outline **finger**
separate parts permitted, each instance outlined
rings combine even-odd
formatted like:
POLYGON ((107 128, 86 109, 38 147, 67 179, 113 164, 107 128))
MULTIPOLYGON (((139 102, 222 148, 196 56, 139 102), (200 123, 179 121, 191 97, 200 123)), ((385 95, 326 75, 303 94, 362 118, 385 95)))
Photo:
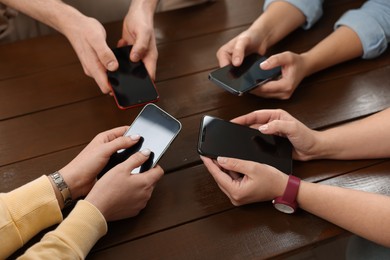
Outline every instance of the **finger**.
POLYGON ((126 149, 134 145, 139 141, 140 137, 139 135, 131 135, 129 136, 122 136, 115 139, 110 142, 105 144, 104 148, 105 148, 107 153, 111 155, 112 154, 119 150, 124 149, 126 149))
POLYGON ((270 81, 263 85, 251 91, 251 94, 262 97, 267 98, 275 98, 285 100, 289 99, 293 93, 293 90, 289 82, 284 78, 281 79, 276 81, 270 81))
POLYGON ((218 165, 214 163, 211 159, 207 158, 202 158, 203 161, 206 167, 212 176, 224 193, 228 195, 230 190, 232 186, 232 179, 230 176, 220 169, 218 165))
POLYGON ((139 34, 136 39, 131 50, 130 56, 130 60, 134 62, 137 62, 144 58, 149 48, 149 44, 151 39, 149 35, 145 33, 141 34, 139 34))
POLYGON ((219 64, 220 67, 223 67, 228 65, 231 64, 232 61, 231 60, 232 57, 231 52, 227 51, 229 50, 227 46, 229 45, 227 44, 226 44, 219 49, 216 54, 219 64))
POLYGON ((112 90, 109 84, 108 79, 105 68, 101 65, 99 67, 94 70, 91 74, 91 75, 95 80, 95 81, 99 87, 101 89, 102 93, 107 94, 111 92, 112 90))
POLYGON ((125 39, 121 38, 117 43, 117 47, 122 47, 128 45, 127 41, 125 39))
POLYGON ((260 64, 260 68, 264 70, 267 70, 272 69, 279 66, 282 66, 288 63, 289 61, 289 56, 288 52, 284 52, 282 53, 270 56, 269 58, 261 63, 260 64))
POLYGON ((107 142, 109 142, 119 137, 123 136, 125 132, 126 132, 129 127, 130 126, 120 126, 122 127, 117 127, 103 132, 99 134, 105 138, 107 138, 107 142))
POLYGON ((125 168, 125 171, 130 172, 139 167, 145 162, 147 161, 150 156, 151 152, 149 149, 144 149, 134 154, 127 159, 127 160, 120 164, 119 165, 125 168))
POLYGON ((265 134, 271 134, 276 135, 289 137, 294 135, 297 131, 298 126, 296 121, 276 120, 274 120, 270 122, 259 127, 259 131, 265 134))
POLYGON ((158 54, 157 53, 157 49, 155 53, 150 53, 150 55, 147 55, 143 61, 147 70, 149 74, 149 75, 153 81, 155 80, 156 68, 158 54))
POLYGON ((266 123, 275 118, 279 118, 279 116, 281 112, 281 110, 272 110, 262 109, 264 110, 260 110, 254 111, 245 115, 232 119, 231 122, 243 125, 251 126, 266 123))
MULTIPOLYGON (((147 182, 148 183, 154 187, 159 180, 161 179, 164 174, 164 170, 158 165, 155 166, 155 167, 141 174, 146 177, 143 178, 146 178, 147 182)), ((137 176, 141 176, 142 175, 137 175, 137 176)))
POLYGON ((108 46, 104 40, 104 42, 100 44, 98 43, 100 42, 94 43, 98 45, 92 45, 101 63, 104 67, 106 69, 110 71, 114 71, 117 70, 119 65, 117 60, 113 52, 108 46))
POLYGON ((232 58, 232 64, 235 66, 240 66, 245 56, 245 51, 248 44, 248 38, 239 38, 236 42, 236 43, 233 49, 232 58))
POLYGON ((250 177, 254 172, 255 166, 260 164, 255 162, 249 161, 233 158, 222 157, 218 157, 217 160, 219 165, 223 168, 227 170, 232 171, 246 175, 250 177))

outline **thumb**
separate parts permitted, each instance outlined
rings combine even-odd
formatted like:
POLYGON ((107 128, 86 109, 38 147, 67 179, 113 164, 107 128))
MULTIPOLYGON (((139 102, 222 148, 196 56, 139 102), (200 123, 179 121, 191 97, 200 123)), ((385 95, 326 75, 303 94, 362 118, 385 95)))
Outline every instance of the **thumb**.
POLYGON ((260 68, 264 70, 269 70, 274 68, 280 66, 284 65, 283 58, 283 54, 276 54, 271 56, 267 59, 261 63, 260 64, 260 68))
POLYGON ((130 60, 134 62, 137 62, 142 59, 147 51, 149 44, 149 38, 142 34, 140 34, 139 37, 136 38, 131 51, 130 56, 130 60))
POLYGON ((260 126, 258 129, 261 133, 271 135, 276 135, 288 137, 293 136, 293 135, 296 131, 296 124, 294 124, 294 122, 282 120, 274 120, 266 124, 260 126))

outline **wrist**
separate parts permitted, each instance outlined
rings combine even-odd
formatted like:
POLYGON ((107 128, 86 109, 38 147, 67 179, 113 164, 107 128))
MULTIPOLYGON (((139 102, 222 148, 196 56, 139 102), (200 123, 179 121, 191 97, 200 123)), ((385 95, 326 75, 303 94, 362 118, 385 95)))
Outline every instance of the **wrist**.
POLYGON ((51 183, 57 199, 59 205, 61 209, 70 205, 72 201, 72 198, 70 189, 64 179, 62 175, 57 171, 48 176, 49 179, 51 183))
POLYGON ((64 180, 67 184, 69 188, 72 192, 71 191, 71 196, 72 200, 76 200, 84 195, 82 191, 84 186, 82 183, 83 178, 73 171, 71 167, 66 166, 59 170, 64 180))
POLYGON ((153 18, 158 2, 158 0, 147 0, 149 1, 141 0, 132 0, 129 10, 130 13, 130 11, 134 11, 137 13, 141 12, 145 14, 150 15, 151 18, 153 18))

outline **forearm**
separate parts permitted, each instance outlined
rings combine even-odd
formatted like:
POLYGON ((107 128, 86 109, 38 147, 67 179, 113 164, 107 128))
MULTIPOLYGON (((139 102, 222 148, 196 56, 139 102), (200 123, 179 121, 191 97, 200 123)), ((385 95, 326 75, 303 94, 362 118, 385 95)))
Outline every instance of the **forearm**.
POLYGON ((132 0, 129 10, 135 10, 138 12, 142 12, 147 15, 153 20, 154 14, 155 11, 159 0, 132 0))
POLYGON ((255 35, 259 32, 264 32, 264 39, 263 41, 266 49, 273 45, 303 24, 304 24, 306 19, 304 15, 299 9, 292 5, 286 2, 281 1, 277 1, 270 4, 265 11, 251 26, 248 30, 253 32, 255 35))
POLYGON ((311 49, 307 52, 301 54, 304 59, 305 63, 305 76, 308 76, 314 73, 337 64, 354 58, 359 57, 363 54, 363 48, 359 38, 357 34, 350 28, 345 26, 341 26, 335 31, 311 49))
POLYGON ((90 250, 101 237, 107 233, 107 225, 105 219, 96 207, 86 201, 80 200, 69 215, 55 230, 48 233, 44 236, 40 242, 28 249, 24 255, 19 258, 22 259, 49 259, 56 255, 66 259, 85 259, 85 258, 90 250))
POLYGON ((367 239, 388 247, 390 246, 390 233, 383 230, 390 230, 390 222, 388 217, 390 213, 390 197, 382 195, 360 191, 325 185, 316 184, 305 182, 301 182, 297 200, 301 208, 313 214, 337 225, 349 231, 367 239))
POLYGON ((51 183, 45 175, 15 190, 5 194, 0 194, 0 214, 1 218, 0 229, 1 230, 0 239, 2 241, 0 249, 0 258, 3 259, 22 246, 35 235, 42 230, 61 221, 62 215, 55 195, 51 183), (1 239, 3 236, 5 240, 1 239))
POLYGON ((311 159, 327 158, 332 159, 359 159, 382 158, 390 157, 390 139, 387 137, 390 130, 390 109, 385 110, 360 120, 349 123, 323 131, 318 133, 318 141, 316 145, 315 158, 311 159))
POLYGON ((5 4, 45 24, 51 27, 64 34, 66 34, 66 27, 69 22, 84 16, 76 9, 66 4, 59 0, 37 0, 33 1, 25 0, 0 0, 5 4))

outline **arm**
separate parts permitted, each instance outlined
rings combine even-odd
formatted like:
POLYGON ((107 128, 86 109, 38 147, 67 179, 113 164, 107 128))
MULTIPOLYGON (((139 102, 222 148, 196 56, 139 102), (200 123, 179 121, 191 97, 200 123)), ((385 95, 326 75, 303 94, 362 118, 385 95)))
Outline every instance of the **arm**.
MULTIPOLYGON (((302 181, 299 190, 297 200, 301 208, 309 212, 363 237, 388 247, 390 246, 390 233, 382 231, 390 229, 390 222, 388 217, 390 213, 390 197, 382 195, 319 184, 310 183, 302 181)), ((208 158, 202 158, 205 165, 222 190, 230 199, 233 204, 237 206, 255 202, 271 200, 282 195, 287 184, 287 175, 270 166, 253 162, 230 158, 226 158, 218 157, 217 164, 208 158), (229 175, 225 172, 242 173, 244 177, 236 178, 234 174, 229 175)))
POLYGON ((258 128, 263 134, 277 134, 287 137, 294 146, 293 153, 294 158, 298 160, 329 159, 358 159, 381 158, 386 158, 390 156, 390 141, 388 137, 388 133, 390 128, 390 108, 359 120, 322 131, 311 130, 286 112, 282 110, 259 110, 234 119, 232 121, 239 124, 251 126, 253 128, 258 128))
POLYGON ((303 79, 308 76, 314 73, 342 62, 361 56, 363 53, 362 45, 358 36, 355 32, 348 27, 342 26, 335 31, 307 52, 299 55, 291 52, 285 52, 271 56, 260 65, 262 69, 267 70, 279 66, 282 68, 282 77, 278 80, 269 82, 262 86, 255 89, 251 93, 261 97, 272 98, 286 99, 290 98, 293 93, 303 79))
POLYGON ((131 171, 141 165, 149 158, 150 150, 144 150, 133 155, 126 161, 116 166, 100 178, 84 200, 79 201, 68 217, 53 231, 46 234, 41 241, 29 249, 20 259, 33 259, 50 258, 54 255, 60 255, 64 258, 69 259, 85 259, 88 253, 94 245, 107 231, 106 221, 112 221, 130 217, 137 215, 146 205, 151 196, 156 184, 163 174, 163 170, 158 166, 141 174, 130 174, 131 171), (107 187, 113 187, 108 190, 107 187))
POLYGON ((272 98, 286 99, 290 97, 296 88, 304 78, 314 73, 335 65, 358 57, 371 58, 378 56, 385 51, 390 40, 390 2, 381 0, 372 0, 366 2, 360 9, 349 11, 336 22, 335 27, 335 31, 307 52, 298 55, 290 52, 283 53, 271 56, 267 61, 261 64, 261 69, 270 69, 278 66, 282 66, 282 79, 268 83, 259 88, 256 88, 252 93, 258 96, 272 98))
POLYGON ((62 221, 62 214, 52 186, 47 176, 43 176, 23 186, 8 193, 0 194, 0 254, 0 259, 5 259, 16 250, 24 245, 25 243, 42 230, 62 221))
POLYGON ((30 16, 35 19, 52 27, 65 35, 73 47, 83 67, 85 74, 94 78, 103 93, 108 93, 111 91, 106 74, 106 70, 115 71, 118 67, 118 63, 113 53, 106 43, 106 33, 103 27, 97 20, 85 16, 74 8, 58 0, 38 0, 34 1, 22 0, 0 0, 5 4, 30 16))
MULTIPOLYGON (((1 237, 0 258, 4 258, 22 246, 37 233, 46 228, 62 221, 61 209, 64 205, 63 197, 54 183, 48 177, 44 176, 11 192, 0 195, 0 225, 1 237)), ((98 134, 77 157, 59 171, 69 188, 73 200, 88 194, 95 182, 97 175, 107 163, 111 155, 116 151, 133 145, 139 140, 139 136, 122 137, 128 127, 120 127, 98 134)))
POLYGON ((294 30, 305 23, 305 15, 299 8, 285 1, 275 1, 270 4, 266 4, 266 8, 263 14, 245 31, 240 34, 224 45, 218 50, 217 55, 220 67, 230 64, 237 66, 241 64, 244 57, 247 53, 257 52, 263 55, 268 48, 280 40, 294 30))

